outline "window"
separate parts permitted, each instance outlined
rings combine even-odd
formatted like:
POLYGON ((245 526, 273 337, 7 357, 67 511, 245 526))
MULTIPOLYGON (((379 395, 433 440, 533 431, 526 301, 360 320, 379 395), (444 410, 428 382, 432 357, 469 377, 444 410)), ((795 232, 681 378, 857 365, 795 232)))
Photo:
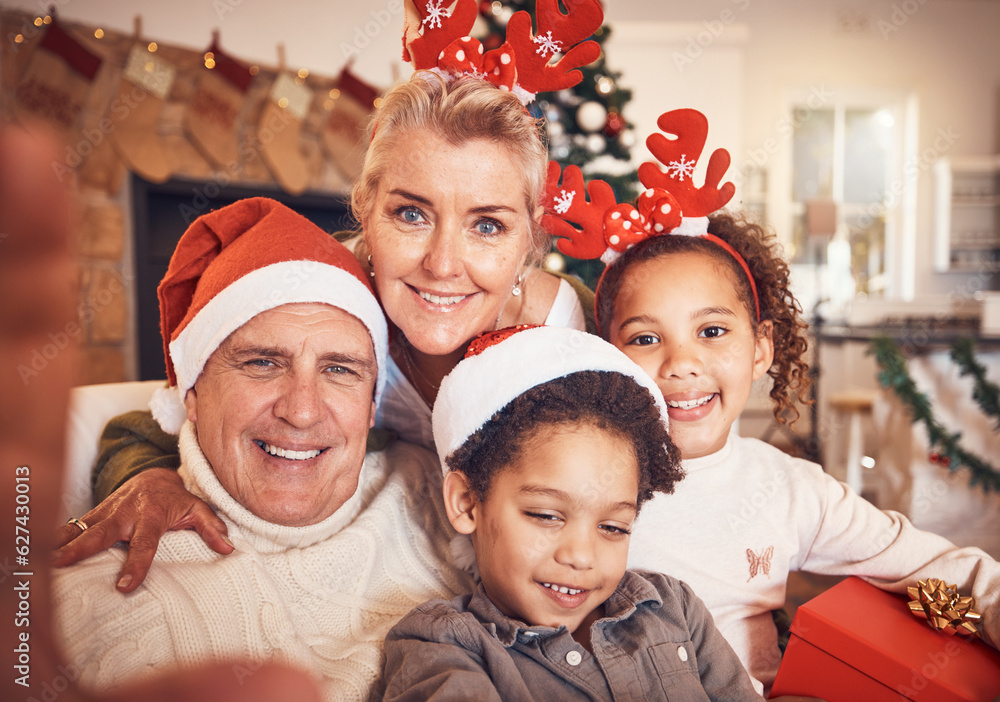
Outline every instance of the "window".
POLYGON ((791 127, 790 172, 787 182, 785 210, 774 223, 785 242, 786 251, 796 268, 812 269, 823 281, 816 288, 816 297, 829 299, 835 307, 862 293, 875 296, 906 297, 912 274, 912 251, 906 254, 905 242, 913 239, 912 193, 915 183, 906 179, 903 168, 908 124, 915 122, 910 115, 915 111, 912 103, 897 95, 852 95, 841 91, 821 106, 792 98, 788 103, 791 127))

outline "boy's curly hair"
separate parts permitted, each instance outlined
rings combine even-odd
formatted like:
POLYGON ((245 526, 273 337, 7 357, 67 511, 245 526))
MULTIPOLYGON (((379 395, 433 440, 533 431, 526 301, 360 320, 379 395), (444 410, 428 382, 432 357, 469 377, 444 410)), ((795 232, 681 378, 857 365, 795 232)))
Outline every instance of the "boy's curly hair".
POLYGON ((649 391, 624 374, 606 371, 580 371, 536 386, 517 397, 500 410, 445 460, 449 468, 463 472, 477 501, 485 499, 494 477, 520 459, 527 443, 537 436, 540 429, 547 426, 588 425, 620 437, 631 444, 639 469, 639 490, 637 507, 657 492, 672 493, 675 482, 683 478, 679 451, 671 440, 660 418, 660 413, 649 391))
POLYGON ((808 389, 811 383, 808 364, 804 359, 808 347, 807 324, 803 321, 801 306, 790 289, 788 266, 774 237, 759 225, 744 218, 723 212, 710 215, 708 231, 726 242, 744 258, 753 276, 759 296, 761 319, 757 319, 751 287, 742 268, 728 252, 708 239, 688 236, 658 236, 649 238, 628 250, 605 271, 599 283, 596 299, 597 319, 602 338, 608 338, 616 300, 626 272, 633 265, 673 253, 694 252, 704 253, 728 267, 752 322, 754 334, 759 334, 760 321, 771 321, 774 359, 768 373, 772 380, 771 398, 775 404, 773 411, 777 421, 783 423, 789 415, 793 424, 799 415, 794 403, 810 404, 808 389))

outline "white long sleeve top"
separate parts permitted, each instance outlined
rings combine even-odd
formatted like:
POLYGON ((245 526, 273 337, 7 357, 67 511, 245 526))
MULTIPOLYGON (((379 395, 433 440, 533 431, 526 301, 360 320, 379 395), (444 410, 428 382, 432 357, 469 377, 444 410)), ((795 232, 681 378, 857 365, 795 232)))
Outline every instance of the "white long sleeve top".
POLYGON ((823 471, 819 465, 792 457, 762 441, 731 435, 723 449, 712 455, 683 462, 687 474, 671 495, 657 495, 643 506, 631 537, 629 567, 663 572, 687 582, 708 607, 720 629, 759 686, 768 691, 781 661, 771 611, 784 606, 788 573, 799 570, 828 575, 856 575, 883 589, 898 592, 926 577, 941 578, 976 598, 990 642, 1000 644, 1000 565, 979 548, 959 548, 941 536, 915 528, 903 514, 880 510, 823 471))
POLYGON ((365 700, 378 688, 383 666, 383 639, 391 627, 412 608, 432 597, 449 598, 472 589, 467 576, 449 564, 448 545, 451 534, 439 495, 441 482, 436 457, 427 450, 399 442, 382 452, 367 454, 356 493, 332 516, 314 526, 286 527, 264 522, 236 502, 223 488, 200 450, 189 422, 180 435, 181 474, 190 489, 208 501, 226 522, 237 551, 224 557, 210 550, 193 530, 166 533, 144 584, 128 596, 115 591, 114 583, 126 554, 114 548, 56 573, 54 591, 59 625, 67 660, 78 669, 83 685, 102 692, 173 666, 199 665, 213 659, 247 658, 249 665, 234 666, 233 674, 251 684, 256 662, 272 660, 295 664, 317 675, 327 700, 365 700))

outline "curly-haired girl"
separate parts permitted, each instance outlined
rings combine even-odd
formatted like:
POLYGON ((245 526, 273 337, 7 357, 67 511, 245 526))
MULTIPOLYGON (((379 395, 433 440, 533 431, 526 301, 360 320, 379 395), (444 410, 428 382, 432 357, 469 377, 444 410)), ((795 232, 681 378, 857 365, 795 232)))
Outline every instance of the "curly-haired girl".
POLYGON ((973 594, 984 607, 986 634, 995 645, 1000 637, 1000 566, 978 548, 957 548, 942 537, 917 530, 902 514, 881 511, 810 462, 792 457, 759 440, 739 436, 730 429, 747 402, 753 381, 770 374, 776 419, 795 416, 794 404, 808 388, 807 342, 800 307, 789 287, 788 268, 774 239, 757 225, 727 213, 708 216, 708 235, 652 235, 626 251, 607 268, 598 287, 596 307, 601 333, 654 378, 668 407, 671 437, 681 451, 686 478, 673 495, 657 495, 647 504, 634 529, 628 566, 670 573, 690 584, 711 610, 716 623, 765 692, 774 678, 781 658, 772 612, 784 607, 787 575, 796 569, 831 575, 859 575, 884 589, 902 592, 919 578, 939 577, 973 594))

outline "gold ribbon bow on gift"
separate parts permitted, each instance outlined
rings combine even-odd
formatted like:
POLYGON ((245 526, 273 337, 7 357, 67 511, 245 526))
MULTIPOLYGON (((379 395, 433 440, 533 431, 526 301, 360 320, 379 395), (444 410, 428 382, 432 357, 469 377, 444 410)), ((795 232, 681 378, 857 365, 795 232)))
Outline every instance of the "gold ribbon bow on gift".
POLYGON ((912 600, 907 604, 912 614, 924 618, 933 629, 952 635, 958 633, 967 636, 982 637, 976 625, 983 616, 975 610, 975 602, 973 597, 963 597, 959 595, 956 585, 946 585, 943 580, 932 578, 919 581, 917 587, 908 587, 907 591, 912 600))

